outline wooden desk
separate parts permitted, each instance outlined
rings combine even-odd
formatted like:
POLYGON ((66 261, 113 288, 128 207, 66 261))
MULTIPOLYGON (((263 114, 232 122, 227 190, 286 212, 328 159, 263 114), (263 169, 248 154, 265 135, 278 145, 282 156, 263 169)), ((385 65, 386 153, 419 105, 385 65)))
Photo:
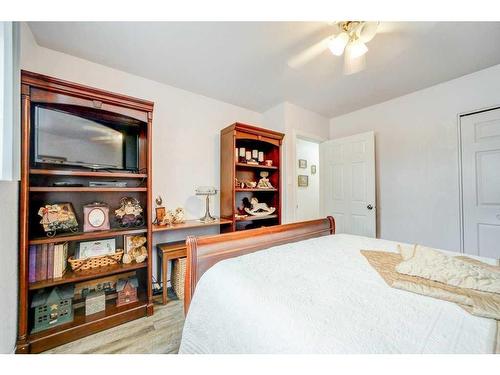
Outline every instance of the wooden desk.
MULTIPOLYGON (((171 242, 157 244, 157 252, 161 262, 161 274, 163 290, 162 291, 162 303, 165 304, 168 302, 167 289, 167 281, 169 264, 171 260, 182 258, 186 258, 186 245, 184 240, 181 241, 171 242)), ((153 225, 153 232, 171 231, 175 230, 190 229, 195 229, 212 226, 219 225, 232 224, 231 220, 221 218, 216 221, 209 223, 203 223, 198 220, 187 220, 183 223, 166 226, 153 225)))
POLYGON ((177 241, 175 242, 157 244, 158 256, 160 257, 161 261, 162 283, 163 287, 162 294, 162 303, 165 304, 168 302, 167 289, 167 285, 168 269, 170 260, 172 260, 186 257, 186 245, 185 241, 177 241))

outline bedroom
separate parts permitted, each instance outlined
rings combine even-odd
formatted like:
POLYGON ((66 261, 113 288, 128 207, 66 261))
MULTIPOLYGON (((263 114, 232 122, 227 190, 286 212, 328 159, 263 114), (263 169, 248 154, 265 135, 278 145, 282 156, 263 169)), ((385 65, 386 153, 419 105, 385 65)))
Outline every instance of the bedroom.
POLYGON ((446 293, 474 300, 463 309, 453 297, 421 295, 385 274, 394 254, 401 256, 399 270, 418 257, 435 256, 423 270, 427 277, 438 260, 478 272, 498 289, 500 161, 497 156, 500 112, 500 22, 447 22, 423 19, 411 21, 361 21, 311 22, 300 21, 214 22, 90 22, 61 16, 59 20, 4 22, 5 72, 5 125, 2 129, 2 222, 0 231, 5 253, 2 262, 2 292, 7 318, 2 323, 2 352, 7 353, 297 353, 402 353, 493 353, 498 349, 495 313, 477 302, 478 296, 497 304, 498 292, 485 290, 485 281, 436 281, 446 293), (54 298, 70 303, 69 317, 55 317, 47 323, 36 314, 54 298), (57 255, 62 244, 63 276, 55 277, 56 268, 37 271, 37 265, 57 255), (75 223, 51 222, 51 215, 73 216, 75 223), (76 146, 65 139, 81 139, 76 146), (108 282, 109 290, 96 290, 108 282), (387 301, 393 302, 390 316, 387 301), (482 263, 470 263, 479 256, 482 263))

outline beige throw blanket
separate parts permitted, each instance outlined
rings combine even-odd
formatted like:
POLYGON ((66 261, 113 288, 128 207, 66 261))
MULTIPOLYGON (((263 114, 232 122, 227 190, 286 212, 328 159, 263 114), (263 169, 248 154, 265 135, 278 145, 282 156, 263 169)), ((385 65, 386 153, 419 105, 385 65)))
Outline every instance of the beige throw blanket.
MULTIPOLYGON (((457 304, 470 313, 474 315, 498 320, 497 327, 497 335, 496 352, 500 354, 500 295, 494 293, 486 292, 470 289, 466 289, 421 277, 399 273, 396 269, 399 264, 404 260, 401 254, 381 251, 361 250, 362 255, 367 259, 369 263, 380 275, 389 286, 399 289, 416 293, 427 296, 452 302, 457 304)), ((499 267, 488 265, 479 261, 464 257, 457 257, 462 261, 479 266, 488 268, 492 267, 494 271, 499 267)))

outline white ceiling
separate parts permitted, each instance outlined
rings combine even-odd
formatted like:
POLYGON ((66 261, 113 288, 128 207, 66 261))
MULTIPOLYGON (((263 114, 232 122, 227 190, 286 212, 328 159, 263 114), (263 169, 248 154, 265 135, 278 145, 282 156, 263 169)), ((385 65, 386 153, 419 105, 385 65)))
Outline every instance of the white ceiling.
POLYGON ((384 101, 500 63, 500 23, 474 22, 427 22, 381 23, 380 32, 368 45, 367 70, 347 77, 342 74, 342 58, 336 57, 326 50, 316 58, 300 68, 294 69, 286 64, 293 56, 323 40, 332 33, 332 26, 323 22, 182 22, 30 22, 29 26, 40 45, 134 74, 260 112, 264 111, 283 101, 288 101, 328 117, 332 117, 384 101))

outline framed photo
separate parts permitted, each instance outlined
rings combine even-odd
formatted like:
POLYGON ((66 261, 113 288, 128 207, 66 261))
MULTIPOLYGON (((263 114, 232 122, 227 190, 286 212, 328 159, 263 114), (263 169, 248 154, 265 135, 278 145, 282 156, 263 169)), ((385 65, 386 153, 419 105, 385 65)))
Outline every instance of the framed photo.
POLYGON ((316 174, 317 170, 316 169, 316 165, 311 165, 311 174, 316 174))
POLYGON ((83 206, 84 218, 84 226, 83 228, 84 232, 89 232, 103 230, 110 230, 109 217, 109 208, 107 204, 101 203, 94 203, 83 206))
POLYGON ((99 256, 110 255, 114 254, 116 249, 116 242, 114 238, 112 239, 100 240, 96 241, 80 242, 77 254, 76 254, 75 258, 79 259, 83 259, 91 257, 99 256))
POLYGON ((131 248, 132 250, 133 246, 134 248, 132 240, 135 235, 124 235, 123 238, 123 240, 124 254, 128 254, 131 248))
POLYGON ((306 175, 298 175, 298 186, 301 187, 307 187, 308 185, 308 176, 306 175))
POLYGON ((299 165, 299 168, 303 169, 307 168, 307 160, 303 159, 299 159, 298 161, 299 165))

